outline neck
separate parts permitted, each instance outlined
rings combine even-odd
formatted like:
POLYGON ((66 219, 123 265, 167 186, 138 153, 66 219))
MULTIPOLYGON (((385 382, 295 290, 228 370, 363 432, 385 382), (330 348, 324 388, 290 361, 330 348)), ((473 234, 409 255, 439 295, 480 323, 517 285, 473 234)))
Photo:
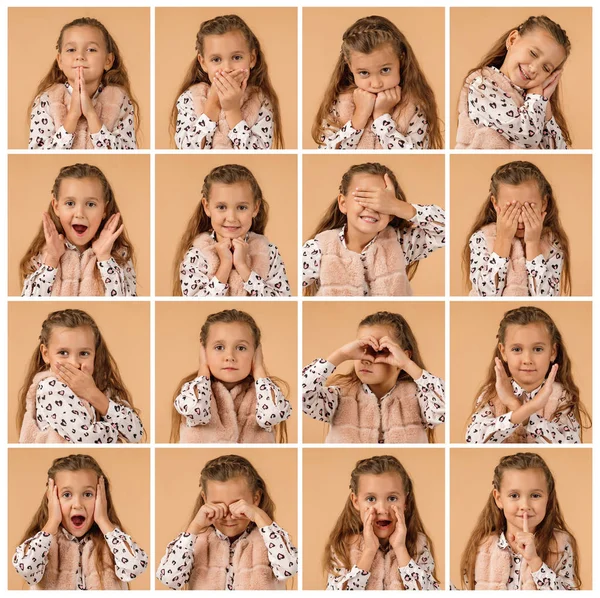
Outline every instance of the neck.
POLYGON ((380 399, 384 396, 394 387, 396 383, 396 379, 389 381, 385 381, 381 383, 368 385, 370 389, 377 398, 380 399))
POLYGON ((544 381, 544 379, 540 380, 540 381, 529 384, 524 384, 520 383, 517 379, 516 381, 523 390, 529 393, 536 389, 540 387, 544 381))
POLYGON ((354 229, 351 229, 350 224, 346 228, 345 237, 346 245, 348 249, 352 251, 357 253, 361 253, 364 248, 375 236, 362 233, 354 229))

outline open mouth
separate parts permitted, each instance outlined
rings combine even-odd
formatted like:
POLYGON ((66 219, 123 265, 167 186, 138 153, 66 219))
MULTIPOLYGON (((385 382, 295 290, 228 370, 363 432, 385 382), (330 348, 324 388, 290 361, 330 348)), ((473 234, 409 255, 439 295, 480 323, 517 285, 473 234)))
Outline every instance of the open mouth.
POLYGON ((391 526, 392 522, 391 520, 382 519, 375 522, 375 526, 379 529, 383 530, 387 529, 391 526))
POLYGON ((73 224, 72 227, 76 234, 81 236, 82 235, 87 231, 88 227, 84 225, 78 224, 73 224))
POLYGON ((85 516, 81 515, 75 515, 71 517, 71 521, 74 527, 78 529, 82 527, 84 524, 86 519, 85 516))

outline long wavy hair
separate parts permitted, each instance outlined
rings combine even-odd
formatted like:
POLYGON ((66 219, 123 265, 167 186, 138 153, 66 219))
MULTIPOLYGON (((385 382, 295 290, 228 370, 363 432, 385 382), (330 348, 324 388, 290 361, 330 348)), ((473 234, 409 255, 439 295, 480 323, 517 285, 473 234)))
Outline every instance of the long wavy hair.
MULTIPOLYGON (((406 196, 399 184, 395 175, 391 169, 381 163, 364 163, 351 166, 344 174, 338 189, 339 194, 346 196, 349 191, 353 176, 359 174, 369 174, 383 177, 386 173, 393 183, 396 197, 399 201, 407 202, 406 196)), ((332 202, 309 238, 312 239, 321 232, 341 228, 347 224, 347 215, 342 212, 339 207, 337 196, 332 202)), ((412 224, 408 221, 395 216, 387 225, 401 232, 410 228, 412 224)), ((314 296, 318 291, 319 285, 315 282, 303 288, 303 296, 314 296)), ((409 281, 413 278, 420 262, 416 261, 407 267, 407 274, 409 281)))
POLYGON ((551 345, 556 345, 557 354, 554 362, 549 364, 548 372, 544 375, 547 377, 553 364, 559 365, 555 380, 561 384, 566 392, 568 400, 563 403, 552 416, 552 419, 561 413, 571 411, 582 428, 582 438, 584 428, 591 427, 591 419, 584 405, 580 399, 580 391, 573 378, 571 361, 568 355, 565 343, 560 332, 551 317, 540 308, 532 306, 523 306, 518 308, 507 311, 504 315, 499 325, 494 352, 487 373, 485 381, 480 387, 477 392, 468 421, 470 422, 473 415, 488 405, 492 406, 497 417, 508 412, 507 408, 499 399, 496 391, 495 358, 501 359, 507 377, 512 378, 508 365, 503 359, 500 349, 500 344, 505 345, 506 332, 509 326, 523 326, 539 323, 545 326, 550 337, 551 345))
MULTIPOLYGON (((102 197, 104 204, 105 214, 96 233, 90 242, 90 246, 100 236, 105 224, 112 215, 120 212, 113 190, 102 170, 96 166, 84 163, 78 163, 62 167, 54 182, 51 193, 53 200, 59 201, 62 181, 66 179, 97 179, 102 187, 102 197)), ((42 223, 35 237, 20 262, 19 272, 21 286, 27 277, 37 269, 35 258, 41 253, 46 244, 44 231, 42 223)), ((134 249, 125 228, 115 241, 112 248, 111 255, 120 266, 125 266, 130 259, 135 265, 134 249)), ((55 226, 58 233, 66 237, 65 231, 58 217, 54 211, 52 199, 47 211, 55 226)), ((96 269, 94 276, 101 281, 100 271, 96 269)), ((122 213, 120 222, 124 223, 122 213)))
MULTIPOLYGON (((541 456, 535 453, 516 453, 502 458, 494 470, 492 486, 486 505, 480 514, 475 527, 462 554, 460 568, 462 573, 461 577, 462 589, 475 590, 475 568, 478 550, 483 542, 491 536, 499 536, 507 531, 506 519, 503 511, 496 504, 494 497, 493 490, 500 491, 503 477, 505 472, 511 470, 524 471, 538 469, 542 471, 547 482, 548 499, 545 516, 534 532, 536 551, 544 563, 548 563, 549 557, 558 550, 553 536, 556 529, 570 534, 570 542, 573 552, 573 579, 577 590, 582 585, 579 573, 579 555, 578 546, 575 538, 567 526, 561 511, 557 497, 554 478, 548 466, 541 456)), ((557 563, 549 563, 552 568, 557 563)))
POLYGON ((326 129, 330 126, 340 128, 343 124, 332 117, 331 112, 332 105, 341 94, 354 90, 356 86, 350 67, 353 52, 368 54, 386 44, 390 44, 398 57, 400 64, 400 84, 402 91, 400 109, 403 109, 410 100, 416 104, 424 115, 428 124, 428 148, 433 149, 442 149, 443 141, 435 96, 411 46, 406 37, 389 19, 379 16, 369 16, 360 19, 348 28, 343 35, 340 53, 311 130, 312 138, 318 146, 322 144, 326 129))
MULTIPOLYGON (((341 567, 350 570, 353 564, 350 560, 350 547, 363 532, 363 523, 359 513, 354 506, 352 500, 352 494, 357 495, 359 488, 361 475, 380 475, 388 473, 397 474, 401 479, 404 492, 406 496, 405 520, 407 529, 406 540, 406 547, 408 552, 413 559, 417 560, 417 541, 419 533, 425 535, 432 557, 434 557, 434 549, 432 541, 426 532, 418 510, 412 479, 404 467, 394 456, 382 455, 364 459, 357 462, 352 472, 349 487, 350 493, 333 529, 330 534, 323 555, 322 564, 325 572, 335 574, 335 569, 341 567)), ((435 567, 432 576, 436 577, 435 567)))
MULTIPOLYGON (((235 309, 229 309, 209 315, 201 328, 200 337, 200 343, 206 348, 207 340, 211 326, 216 323, 244 323, 249 327, 254 343, 254 350, 258 348, 261 342, 261 331, 253 317, 249 314, 243 311, 235 309)), ((173 395, 172 419, 170 443, 178 443, 180 438, 180 425, 185 422, 185 418, 175 410, 174 403, 183 385, 195 379, 199 375, 197 370, 182 378, 173 395)), ((286 422, 283 421, 275 426, 276 440, 280 443, 287 443, 288 439, 286 422)), ((273 376, 268 377, 281 389, 285 397, 289 394, 289 385, 281 379, 273 376)), ((247 378, 239 383, 244 385, 243 393, 247 391, 255 382, 251 372, 247 378)), ((217 379, 211 375, 211 382, 217 379)))
MULTIPOLYGON (((110 481, 94 458, 85 454, 73 454, 68 456, 55 459, 48 471, 47 478, 55 480, 58 473, 64 471, 75 472, 83 470, 90 470, 97 474, 98 478, 104 477, 107 505, 107 514, 110 522, 125 532, 125 529, 118 516, 112 498, 110 481)), ((95 521, 87 534, 92 538, 94 545, 93 553, 94 557, 94 565, 99 575, 101 587, 103 590, 104 572, 106 568, 114 568, 114 557, 106 543, 104 535, 95 521)), ((47 524, 49 517, 47 489, 42 498, 41 503, 28 526, 22 538, 21 543, 37 534, 47 524)))
POLYGON ((236 164, 225 164, 212 169, 204 179, 201 194, 201 200, 197 205, 190 219, 176 251, 173 267, 173 296, 182 296, 181 284, 179 276, 179 271, 185 255, 192 245, 195 238, 202 233, 212 231, 211 221, 204 208, 203 201, 210 202, 210 191, 215 183, 230 185, 241 183, 247 183, 250 188, 255 206, 259 204, 259 209, 252 221, 250 231, 263 236, 268 222, 269 206, 263 195, 261 187, 253 174, 247 167, 236 164))
POLYGON ((263 93, 265 98, 269 100, 273 111, 273 148, 280 149, 284 146, 279 100, 271 82, 265 56, 258 39, 243 19, 237 15, 230 14, 219 16, 201 23, 196 39, 195 48, 196 53, 188 68, 183 81, 178 90, 171 112, 170 132, 172 138, 175 132, 177 121, 177 98, 194 84, 201 83, 211 84, 208 74, 202 68, 198 60, 199 56, 204 56, 204 43, 206 36, 215 35, 222 35, 234 31, 240 31, 248 45, 249 51, 256 54, 256 65, 251 69, 247 85, 248 89, 252 88, 263 93))
MULTIPOLYGON (((19 391, 17 417, 17 431, 20 432, 25 414, 27 394, 36 374, 49 369, 49 365, 44 362, 41 350, 42 345, 48 348, 54 328, 61 327, 72 329, 83 327, 89 327, 93 332, 95 344, 95 353, 93 379, 98 389, 117 403, 126 405, 139 414, 133 403, 133 398, 123 381, 118 367, 94 319, 87 312, 77 309, 66 309, 50 313, 42 324, 39 340, 31 357, 23 385, 19 391)), ((101 417, 96 413, 97 419, 101 417)))
MULTIPOLYGON (((469 71, 465 79, 475 71, 492 66, 500 70, 508 52, 506 43, 511 31, 518 30, 520 37, 537 29, 542 29, 549 33, 557 43, 563 47, 566 53, 565 60, 555 68, 560 69, 570 54, 571 44, 566 32, 555 22, 549 18, 542 16, 532 16, 522 23, 509 29, 498 38, 492 47, 476 66, 469 71)), ((568 146, 573 145, 565 117, 563 113, 560 100, 561 83, 560 81, 550 99, 550 103, 553 115, 562 132, 565 141, 568 146)))
POLYGON ((541 198, 547 202, 546 215, 544 219, 542 235, 549 235, 552 241, 558 241, 563 255, 563 268, 561 276, 561 295, 570 295, 572 285, 570 259, 570 247, 567 235, 560 221, 558 205, 551 185, 539 168, 531 162, 525 161, 512 161, 498 167, 492 175, 488 195, 468 234, 462 256, 462 266, 465 283, 467 288, 471 288, 470 273, 470 254, 469 241, 472 235, 486 225, 497 222, 497 214, 493 201, 497 200, 502 185, 517 186, 530 181, 534 181, 538 187, 541 198))
MULTIPOLYGON (((91 27, 99 30, 102 34, 106 47, 107 53, 112 54, 114 58, 112 66, 102 76, 101 85, 105 87, 109 85, 117 86, 123 89, 131 101, 134 108, 134 125, 137 137, 139 133, 140 119, 140 111, 138 102, 132 92, 129 76, 117 44, 106 28, 99 20, 89 17, 80 17, 64 25, 61 30, 56 45, 56 49, 59 54, 62 50, 64 32, 74 27, 91 27)), ((64 84, 69 80, 59 67, 56 57, 49 71, 39 83, 33 99, 29 105, 28 116, 31 112, 35 99, 41 94, 57 83, 64 84)))
MULTIPOLYGON (((359 324, 358 329, 368 326, 384 326, 389 328, 390 334, 404 352, 410 353, 410 359, 421 368, 425 370, 426 368, 418 346, 417 340, 413 332, 405 318, 401 314, 385 311, 380 311, 364 317, 359 324)), ((351 373, 345 374, 335 374, 331 379, 331 384, 345 388, 360 388, 361 382, 354 368, 351 373)), ((413 379, 406 371, 402 370, 398 373, 397 382, 408 381, 413 381, 413 379)), ((435 443, 435 434, 433 428, 427 428, 427 435, 430 443, 435 443)))

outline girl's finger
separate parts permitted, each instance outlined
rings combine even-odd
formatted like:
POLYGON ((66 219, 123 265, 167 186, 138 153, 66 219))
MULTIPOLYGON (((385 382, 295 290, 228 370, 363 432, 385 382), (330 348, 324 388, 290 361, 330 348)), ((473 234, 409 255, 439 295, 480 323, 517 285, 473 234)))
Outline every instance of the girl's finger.
POLYGON ((122 233, 124 229, 124 224, 120 224, 122 225, 111 235, 111 237, 113 241, 117 239, 122 233))

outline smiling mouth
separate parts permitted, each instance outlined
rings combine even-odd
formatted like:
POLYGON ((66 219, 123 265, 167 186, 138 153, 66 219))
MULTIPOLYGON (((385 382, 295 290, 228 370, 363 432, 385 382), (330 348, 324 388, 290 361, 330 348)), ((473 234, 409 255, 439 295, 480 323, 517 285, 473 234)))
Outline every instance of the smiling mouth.
POLYGON ((378 221, 378 219, 374 217, 368 216, 360 216, 360 219, 368 223, 377 223, 378 221))
POLYGON ((522 78, 528 81, 531 80, 531 77, 525 73, 525 72, 521 66, 520 64, 519 66, 519 70, 521 74, 522 78))
POLYGON ((76 515, 71 517, 71 521, 74 527, 77 528, 81 528, 84 524, 86 519, 85 516, 81 515, 76 515))
POLYGON ((85 234, 88 228, 87 226, 78 224, 73 224, 72 227, 76 234, 81 235, 85 234))

